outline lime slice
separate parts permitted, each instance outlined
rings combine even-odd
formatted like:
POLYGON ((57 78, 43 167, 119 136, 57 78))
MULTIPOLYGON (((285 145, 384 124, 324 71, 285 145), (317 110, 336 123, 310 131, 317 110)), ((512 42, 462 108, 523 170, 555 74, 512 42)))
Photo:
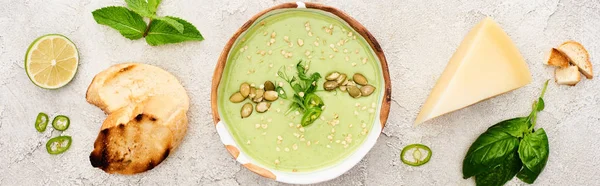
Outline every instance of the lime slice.
POLYGON ((25 58, 25 69, 28 76, 33 83, 41 88, 50 89, 57 89, 66 85, 73 79, 78 67, 79 55, 77 48, 69 39, 64 36, 55 34, 50 34, 38 38, 30 45, 25 58))

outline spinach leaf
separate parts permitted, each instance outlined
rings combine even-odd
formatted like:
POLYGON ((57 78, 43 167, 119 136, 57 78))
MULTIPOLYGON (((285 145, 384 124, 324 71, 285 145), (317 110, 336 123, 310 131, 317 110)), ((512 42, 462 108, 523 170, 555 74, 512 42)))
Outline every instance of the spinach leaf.
POLYGON ((516 151, 509 154, 504 161, 504 163, 497 166, 483 173, 479 174, 475 176, 476 185, 487 186, 501 186, 510 180, 518 173, 522 166, 522 162, 518 157, 518 155, 516 151))
POLYGON ((544 168, 547 162, 549 154, 549 147, 548 138, 544 130, 540 128, 538 130, 531 134, 526 135, 520 143, 518 151, 521 160, 525 166, 525 169, 519 173, 518 178, 527 183, 533 183, 542 171, 544 168))
POLYGON ((505 131, 506 128, 512 128, 508 125, 514 125, 510 122, 500 123, 490 128, 476 139, 477 140, 471 145, 463 162, 463 178, 468 178, 482 173, 501 164, 505 163, 505 159, 516 151, 517 151, 519 143, 519 139, 505 131))

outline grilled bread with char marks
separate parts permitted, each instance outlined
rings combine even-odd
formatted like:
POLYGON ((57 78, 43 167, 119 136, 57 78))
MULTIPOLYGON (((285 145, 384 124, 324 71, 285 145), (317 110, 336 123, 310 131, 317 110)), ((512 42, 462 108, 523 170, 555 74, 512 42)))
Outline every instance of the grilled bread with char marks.
POLYGON ((94 149, 90 155, 90 161, 92 165, 109 173, 132 174, 143 172, 152 169, 164 160, 181 142, 187 130, 187 112, 189 108, 189 99, 185 90, 176 78, 169 73, 157 67, 149 65, 133 63, 115 65, 98 74, 91 83, 86 96, 88 102, 101 108, 108 116, 103 123, 99 134, 94 144, 94 149))

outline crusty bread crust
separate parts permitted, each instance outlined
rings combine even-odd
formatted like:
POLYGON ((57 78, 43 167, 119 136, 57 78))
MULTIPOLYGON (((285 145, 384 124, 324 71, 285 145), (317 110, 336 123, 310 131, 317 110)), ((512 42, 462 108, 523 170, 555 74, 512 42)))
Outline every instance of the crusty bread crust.
POLYGON ((546 61, 547 64, 553 66, 565 68, 569 66, 569 59, 558 51, 556 48, 552 48, 550 52, 546 61))
POLYGON ((586 50, 584 46, 579 43, 575 41, 567 41, 559 46, 557 49, 563 54, 570 59, 571 63, 572 63, 578 67, 581 72, 585 75, 587 79, 592 79, 593 77, 593 70, 588 51, 586 50))
POLYGON ((94 144, 94 149, 90 155, 90 161, 92 165, 109 173, 132 174, 143 172, 152 169, 164 160, 181 142, 187 130, 187 112, 189 108, 189 99, 185 90, 178 80, 169 73, 157 67, 134 63, 126 63, 112 66, 95 77, 87 91, 86 96, 88 102, 101 108, 108 116, 102 125, 101 130, 94 144))

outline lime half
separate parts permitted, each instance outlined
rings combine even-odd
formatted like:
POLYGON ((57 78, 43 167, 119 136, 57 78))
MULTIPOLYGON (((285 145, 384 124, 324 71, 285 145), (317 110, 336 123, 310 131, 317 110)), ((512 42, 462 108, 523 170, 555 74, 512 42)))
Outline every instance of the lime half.
POLYGON ((74 78, 77 70, 79 59, 79 53, 74 43, 64 36, 55 34, 50 34, 38 38, 30 45, 25 58, 25 69, 28 76, 33 83, 41 88, 50 89, 57 89, 66 85, 74 78))

